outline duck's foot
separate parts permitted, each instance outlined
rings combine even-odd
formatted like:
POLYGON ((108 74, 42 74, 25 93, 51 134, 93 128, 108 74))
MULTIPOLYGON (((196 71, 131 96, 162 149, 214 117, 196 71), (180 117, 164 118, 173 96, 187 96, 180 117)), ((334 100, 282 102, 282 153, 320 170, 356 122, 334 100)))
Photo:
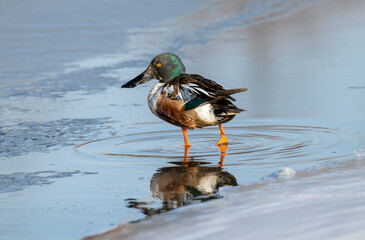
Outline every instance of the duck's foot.
POLYGON ((223 145, 227 145, 228 143, 228 141, 225 135, 222 124, 219 124, 220 134, 221 132, 221 138, 219 142, 217 144, 218 146, 223 145))
POLYGON ((221 136, 221 138, 219 142, 218 141, 217 146, 226 145, 228 145, 228 141, 225 135, 221 136))

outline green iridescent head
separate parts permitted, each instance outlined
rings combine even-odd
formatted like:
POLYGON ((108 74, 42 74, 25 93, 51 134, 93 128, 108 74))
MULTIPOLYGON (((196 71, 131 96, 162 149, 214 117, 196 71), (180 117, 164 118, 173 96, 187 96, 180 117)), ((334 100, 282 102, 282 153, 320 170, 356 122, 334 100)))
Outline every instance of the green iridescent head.
POLYGON ((185 73, 185 67, 182 62, 180 58, 176 55, 171 53, 162 53, 154 58, 151 62, 147 69, 139 75, 122 86, 122 88, 132 88, 138 85, 146 82, 152 79, 157 79, 161 82, 165 83, 170 81, 181 74, 185 73))

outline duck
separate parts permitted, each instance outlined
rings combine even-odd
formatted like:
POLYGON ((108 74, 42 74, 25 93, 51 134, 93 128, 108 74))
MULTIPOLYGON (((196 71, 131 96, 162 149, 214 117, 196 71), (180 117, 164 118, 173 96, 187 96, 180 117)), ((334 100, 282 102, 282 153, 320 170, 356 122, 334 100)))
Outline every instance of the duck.
POLYGON ((131 80, 122 85, 121 88, 133 88, 154 79, 158 80, 158 83, 154 85, 148 95, 148 105, 153 114, 165 121, 181 128, 183 133, 185 147, 190 147, 187 135, 187 129, 199 129, 205 127, 218 125, 220 132, 220 139, 217 144, 219 146, 229 144, 222 125, 231 120, 238 114, 244 111, 233 104, 234 98, 230 95, 246 91, 248 88, 225 89, 219 84, 214 81, 197 74, 186 74, 186 68, 178 55, 168 52, 162 53, 153 58, 146 70, 131 80))

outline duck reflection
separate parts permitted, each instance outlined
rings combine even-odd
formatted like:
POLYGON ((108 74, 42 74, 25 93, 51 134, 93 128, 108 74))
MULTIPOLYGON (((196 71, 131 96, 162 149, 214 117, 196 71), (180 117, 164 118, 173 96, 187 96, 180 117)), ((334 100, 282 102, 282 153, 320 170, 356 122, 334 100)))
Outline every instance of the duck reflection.
POLYGON ((150 216, 162 212, 168 211, 191 203, 197 201, 204 201, 212 199, 219 198, 218 189, 223 186, 237 186, 237 181, 235 177, 222 169, 224 158, 226 154, 227 146, 220 146, 221 156, 218 166, 205 166, 211 162, 198 161, 189 161, 188 153, 189 147, 185 149, 184 161, 176 162, 170 162, 176 166, 159 168, 153 176, 150 183, 150 188, 153 197, 163 203, 162 208, 159 203, 159 208, 153 208, 150 204, 133 201, 129 201, 129 207, 141 209, 146 215, 150 216))

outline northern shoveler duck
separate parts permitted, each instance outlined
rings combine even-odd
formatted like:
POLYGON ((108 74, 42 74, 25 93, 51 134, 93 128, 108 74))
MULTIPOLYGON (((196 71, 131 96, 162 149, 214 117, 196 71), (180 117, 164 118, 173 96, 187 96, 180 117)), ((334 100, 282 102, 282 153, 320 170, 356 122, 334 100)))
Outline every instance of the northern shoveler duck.
POLYGON ((187 137, 187 129, 195 129, 215 125, 219 125, 221 136, 220 140, 217 145, 222 145, 229 144, 223 129, 222 124, 234 119, 235 115, 243 111, 235 106, 231 101, 236 101, 230 95, 241 92, 246 91, 248 88, 242 88, 226 90, 220 84, 196 74, 186 74, 184 65, 181 60, 177 55, 170 53, 162 53, 153 59, 146 70, 133 79, 121 86, 123 88, 133 88, 152 79, 156 79, 160 81, 153 87, 148 96, 148 103, 149 107, 154 114, 160 118, 174 125, 181 127, 183 131, 185 146, 190 147, 187 137))

